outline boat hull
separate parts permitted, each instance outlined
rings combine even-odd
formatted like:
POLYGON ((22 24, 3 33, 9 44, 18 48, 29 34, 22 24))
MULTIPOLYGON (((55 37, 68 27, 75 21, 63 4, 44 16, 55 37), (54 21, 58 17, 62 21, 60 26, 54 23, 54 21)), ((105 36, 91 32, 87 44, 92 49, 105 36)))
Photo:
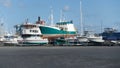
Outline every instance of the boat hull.
POLYGON ((76 31, 70 31, 60 30, 59 28, 55 28, 47 26, 40 26, 41 33, 45 35, 46 34, 57 34, 55 35, 60 34, 76 34, 76 31))
POLYGON ((79 37, 77 37, 80 43, 81 42, 88 42, 89 41, 87 37, 81 36, 79 37))
POLYGON ((23 40, 23 42, 21 43, 26 44, 47 44, 49 42, 46 40, 23 40))
POLYGON ((88 38, 90 42, 94 42, 103 43, 105 41, 101 38, 103 37, 88 37, 88 38))

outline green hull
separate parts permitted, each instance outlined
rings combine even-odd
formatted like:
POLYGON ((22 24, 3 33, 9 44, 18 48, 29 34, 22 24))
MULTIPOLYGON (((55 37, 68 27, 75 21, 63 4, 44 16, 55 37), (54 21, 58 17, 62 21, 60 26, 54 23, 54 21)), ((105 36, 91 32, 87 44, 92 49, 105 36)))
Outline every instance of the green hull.
POLYGON ((57 29, 50 27, 44 26, 40 26, 41 33, 44 34, 76 34, 76 31, 66 31, 57 29))

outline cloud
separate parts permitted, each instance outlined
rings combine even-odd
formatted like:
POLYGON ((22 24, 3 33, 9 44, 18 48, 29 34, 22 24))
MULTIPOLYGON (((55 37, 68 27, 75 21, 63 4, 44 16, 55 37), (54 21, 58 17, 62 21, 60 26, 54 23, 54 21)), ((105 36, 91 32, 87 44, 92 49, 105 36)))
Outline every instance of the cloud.
POLYGON ((5 0, 4 4, 2 4, 6 7, 11 7, 12 5, 10 0, 5 0))
POLYGON ((65 11, 69 11, 70 7, 67 5, 65 6, 64 6, 63 10, 65 11))
POLYGON ((4 5, 3 6, 8 8, 12 6, 12 4, 11 0, 0 0, 0 4, 4 5))
POLYGON ((18 7, 23 9, 26 8, 25 4, 23 2, 19 2, 18 6, 20 6, 18 7))

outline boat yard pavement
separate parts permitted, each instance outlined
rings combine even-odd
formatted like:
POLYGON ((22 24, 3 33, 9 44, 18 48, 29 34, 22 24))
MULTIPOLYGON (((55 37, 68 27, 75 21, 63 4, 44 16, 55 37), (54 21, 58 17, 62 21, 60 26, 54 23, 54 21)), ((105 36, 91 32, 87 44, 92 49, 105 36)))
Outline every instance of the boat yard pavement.
POLYGON ((107 46, 100 46, 102 47, 96 46, 88 46, 70 47, 66 46, 62 47, 58 46, 54 47, 45 47, 39 46, 33 47, 35 46, 27 47, 16 47, 12 46, 14 47, 0 47, 0 68, 120 68, 120 47, 118 46, 109 47, 107 46))

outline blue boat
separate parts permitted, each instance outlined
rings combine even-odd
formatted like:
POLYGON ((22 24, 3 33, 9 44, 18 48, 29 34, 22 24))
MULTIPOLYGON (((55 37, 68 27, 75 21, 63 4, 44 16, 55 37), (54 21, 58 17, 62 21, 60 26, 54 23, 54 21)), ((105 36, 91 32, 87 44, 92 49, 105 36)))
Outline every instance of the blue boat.
POLYGON ((104 40, 114 40, 115 41, 120 40, 120 31, 119 33, 116 29, 110 28, 105 28, 104 32, 102 34, 104 40))

